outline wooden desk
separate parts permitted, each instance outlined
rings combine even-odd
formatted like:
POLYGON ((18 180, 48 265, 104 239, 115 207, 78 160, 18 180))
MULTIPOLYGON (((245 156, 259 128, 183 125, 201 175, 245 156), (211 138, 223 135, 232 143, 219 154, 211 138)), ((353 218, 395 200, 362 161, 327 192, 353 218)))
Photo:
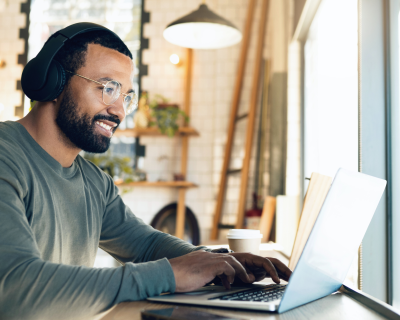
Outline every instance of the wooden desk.
MULTIPOLYGON (((236 310, 217 308, 209 308, 189 307, 195 310, 205 311, 221 315, 230 316, 245 319, 288 319, 286 320, 316 319, 320 320, 339 319, 344 320, 349 319, 353 320, 356 319, 369 320, 388 319, 373 311, 362 304, 343 293, 337 293, 281 314, 236 310)), ((146 309, 155 309, 170 308, 173 304, 166 304, 143 301, 137 302, 129 302, 121 303, 104 316, 99 319, 104 320, 140 320, 141 316, 140 311, 146 309)))
MULTIPOLYGON (((400 317, 391 307, 372 299, 357 295, 357 292, 349 292, 342 287, 341 291, 326 297, 307 304, 281 314, 234 309, 216 308, 182 305, 197 310, 243 319, 276 319, 297 320, 322 319, 326 320, 335 319, 345 320, 350 319, 374 320, 387 319, 400 320, 400 317), (367 308, 367 305, 374 309, 367 308), (350 296, 356 297, 354 299, 350 296)), ((96 317, 95 320, 141 320, 141 311, 145 309, 161 309, 176 306, 175 304, 159 303, 143 301, 121 303, 110 310, 96 317)), ((264 250, 268 248, 262 248, 259 255, 278 258, 287 265, 288 259, 278 252, 271 250, 264 250)), ((264 283, 271 283, 271 279, 265 279, 264 283)))

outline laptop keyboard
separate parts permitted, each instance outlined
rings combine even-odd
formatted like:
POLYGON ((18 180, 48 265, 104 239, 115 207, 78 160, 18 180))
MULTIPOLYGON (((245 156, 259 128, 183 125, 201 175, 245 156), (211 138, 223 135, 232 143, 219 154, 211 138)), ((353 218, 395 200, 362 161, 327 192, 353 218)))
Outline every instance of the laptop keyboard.
POLYGON ((244 301, 263 302, 267 302, 275 300, 280 299, 283 295, 286 285, 269 285, 263 288, 252 289, 235 293, 217 297, 215 298, 211 298, 208 300, 237 301, 244 301))

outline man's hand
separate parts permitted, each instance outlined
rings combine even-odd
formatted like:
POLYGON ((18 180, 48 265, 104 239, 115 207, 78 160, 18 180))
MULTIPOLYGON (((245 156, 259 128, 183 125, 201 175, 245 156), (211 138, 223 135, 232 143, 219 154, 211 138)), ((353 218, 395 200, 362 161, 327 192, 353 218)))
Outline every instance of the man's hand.
POLYGON ((250 278, 254 278, 254 281, 260 281, 267 277, 271 277, 275 283, 280 283, 280 279, 288 281, 292 273, 290 269, 279 260, 274 258, 266 258, 249 253, 229 253, 228 255, 234 256, 244 267, 250 278))
POLYGON ((223 285, 228 289, 230 289, 230 284, 234 283, 235 277, 239 278, 242 282, 247 283, 254 282, 255 278, 247 274, 245 268, 238 262, 234 256, 226 254, 211 253, 203 250, 199 250, 176 258, 170 259, 169 261, 173 270, 175 278, 176 286, 175 292, 186 292, 195 290, 203 286, 218 276, 221 280, 223 285))
POLYGON ((277 259, 271 258, 265 258, 248 253, 239 253, 223 254, 211 253, 200 250, 186 255, 169 260, 174 273, 176 284, 176 292, 185 292, 194 290, 203 286, 218 276, 221 280, 223 285, 230 290, 230 284, 234 283, 235 277, 237 282, 250 283, 261 280, 268 276, 272 278, 276 283, 280 282, 279 278, 288 280, 292 271, 277 259))

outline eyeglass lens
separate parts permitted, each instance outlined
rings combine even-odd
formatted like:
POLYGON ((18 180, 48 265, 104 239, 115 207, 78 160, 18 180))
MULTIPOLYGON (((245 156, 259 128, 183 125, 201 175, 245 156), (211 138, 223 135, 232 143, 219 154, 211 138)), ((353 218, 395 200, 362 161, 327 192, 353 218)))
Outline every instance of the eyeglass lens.
POLYGON ((134 111, 137 106, 138 102, 138 100, 137 96, 134 92, 130 92, 124 99, 124 106, 126 114, 129 114, 134 111))
POLYGON ((104 87, 103 90, 103 99, 104 103, 108 105, 111 104, 117 100, 119 96, 120 92, 120 85, 118 82, 114 81, 108 81, 104 87))
MULTIPOLYGON (((115 81, 111 81, 107 82, 103 89, 103 102, 108 105, 109 105, 115 102, 119 97, 121 89, 121 86, 119 82, 115 81)), ((137 97, 135 93, 132 92, 128 94, 123 96, 123 104, 125 111, 126 114, 130 114, 136 107, 138 101, 137 97)))

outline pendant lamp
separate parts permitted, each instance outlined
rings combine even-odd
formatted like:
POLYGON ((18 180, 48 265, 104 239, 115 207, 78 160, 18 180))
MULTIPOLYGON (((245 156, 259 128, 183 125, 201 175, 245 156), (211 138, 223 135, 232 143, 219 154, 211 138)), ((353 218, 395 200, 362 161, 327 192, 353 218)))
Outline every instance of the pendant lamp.
POLYGON ((241 41, 242 35, 238 28, 229 21, 209 10, 206 4, 202 3, 198 9, 188 14, 169 24, 166 28, 163 33, 164 38, 169 42, 178 46, 196 49, 216 49, 231 46, 241 41))

